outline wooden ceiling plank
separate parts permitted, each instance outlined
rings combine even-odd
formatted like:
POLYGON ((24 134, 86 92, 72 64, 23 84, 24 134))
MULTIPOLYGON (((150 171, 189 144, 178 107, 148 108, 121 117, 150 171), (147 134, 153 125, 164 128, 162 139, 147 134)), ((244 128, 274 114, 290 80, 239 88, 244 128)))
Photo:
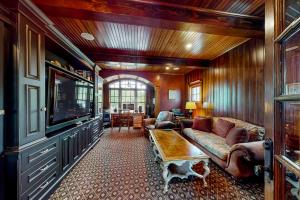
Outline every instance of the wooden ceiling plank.
POLYGON ((211 10, 209 11, 201 9, 190 9, 177 7, 177 11, 174 7, 166 6, 156 6, 156 4, 150 6, 146 4, 149 1, 144 1, 138 2, 134 1, 109 1, 112 5, 106 5, 103 0, 98 2, 89 2, 96 5, 93 7, 82 0, 74 0, 80 5, 85 5, 85 7, 72 6, 73 4, 65 3, 68 1, 48 0, 34 0, 35 3, 49 16, 73 18, 87 20, 103 21, 126 24, 130 23, 130 24, 176 30, 201 32, 211 34, 235 36, 254 38, 264 36, 264 21, 258 17, 249 16, 233 13, 223 12, 211 10))

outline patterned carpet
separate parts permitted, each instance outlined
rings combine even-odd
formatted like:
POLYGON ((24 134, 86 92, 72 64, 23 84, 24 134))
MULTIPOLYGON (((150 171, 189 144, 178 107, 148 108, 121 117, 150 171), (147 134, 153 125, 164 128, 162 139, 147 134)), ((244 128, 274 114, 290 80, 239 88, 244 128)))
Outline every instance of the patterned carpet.
MULTIPOLYGON (((195 177, 191 177, 185 180, 174 178, 169 185, 169 191, 163 195, 163 188, 164 184, 161 170, 158 163, 154 162, 154 156, 149 144, 148 140, 141 131, 136 130, 128 132, 126 128, 120 132, 107 130, 99 142, 79 163, 67 176, 61 183, 58 189, 51 195, 50 199, 81 199, 163 199, 161 200, 170 199, 219 199, 228 199, 232 200, 237 199, 252 199, 258 200, 264 198, 263 191, 263 182, 259 181, 244 182, 244 183, 236 181, 212 162, 210 164, 211 172, 207 178, 208 187, 204 189, 202 180, 195 177)), ((195 171, 201 172, 201 164, 195 167, 195 171)))

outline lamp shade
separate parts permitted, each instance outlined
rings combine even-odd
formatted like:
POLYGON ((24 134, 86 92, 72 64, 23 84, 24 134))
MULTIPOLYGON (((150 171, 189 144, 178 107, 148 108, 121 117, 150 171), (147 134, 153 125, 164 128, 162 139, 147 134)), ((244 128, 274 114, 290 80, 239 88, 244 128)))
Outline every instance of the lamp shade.
POLYGON ((213 109, 214 107, 212 103, 208 102, 204 102, 202 107, 205 109, 213 109))
POLYGON ((186 102, 185 110, 186 109, 191 110, 196 109, 196 103, 194 102, 186 102))

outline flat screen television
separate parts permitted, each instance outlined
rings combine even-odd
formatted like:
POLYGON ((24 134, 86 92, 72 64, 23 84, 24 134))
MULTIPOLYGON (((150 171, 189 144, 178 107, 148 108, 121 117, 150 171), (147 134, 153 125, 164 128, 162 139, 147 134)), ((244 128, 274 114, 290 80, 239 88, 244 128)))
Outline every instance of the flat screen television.
POLYGON ((48 84, 48 100, 47 104, 48 110, 48 115, 47 119, 48 123, 48 127, 79 118, 90 115, 92 113, 93 99, 93 85, 90 83, 74 76, 69 75, 56 69, 51 68, 49 69, 48 84))

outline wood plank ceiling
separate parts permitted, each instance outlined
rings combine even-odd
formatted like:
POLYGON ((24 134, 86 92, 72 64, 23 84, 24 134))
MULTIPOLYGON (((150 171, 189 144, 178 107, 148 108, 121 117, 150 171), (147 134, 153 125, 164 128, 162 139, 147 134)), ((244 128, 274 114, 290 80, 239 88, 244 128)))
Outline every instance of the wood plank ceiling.
POLYGON ((67 1, 55 0, 33 0, 50 18, 55 26, 94 61, 104 68, 175 73, 186 73, 199 66, 206 67, 208 62, 253 37, 263 37, 264 0, 258 0, 174 0, 94 0, 90 1, 78 0, 67 1), (85 40, 80 35, 84 32, 90 33, 96 38, 92 41, 85 40), (166 64, 170 66, 178 70, 169 70, 166 64))

